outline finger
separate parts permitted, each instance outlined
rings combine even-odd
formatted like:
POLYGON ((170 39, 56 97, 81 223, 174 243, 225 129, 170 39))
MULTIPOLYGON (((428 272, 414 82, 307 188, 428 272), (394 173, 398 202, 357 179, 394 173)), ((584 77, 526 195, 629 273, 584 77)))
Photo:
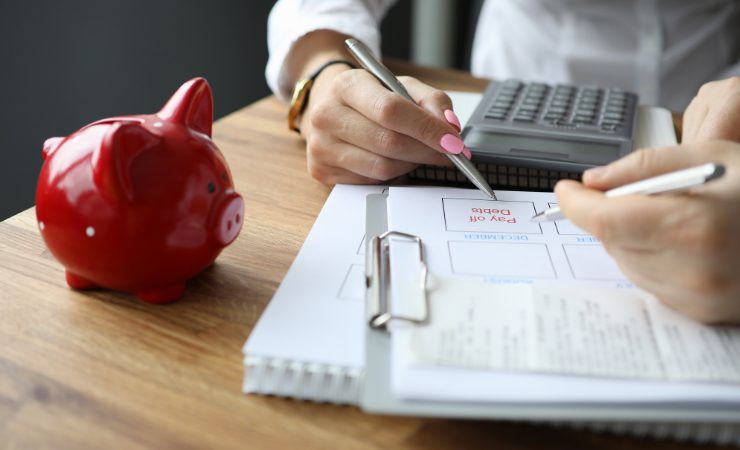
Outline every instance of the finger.
POLYGON ((444 117, 445 110, 453 110, 453 103, 449 96, 443 91, 435 88, 422 82, 415 78, 402 75, 399 79, 413 98, 415 99, 418 105, 426 109, 439 117, 444 117))
POLYGON ((327 166, 323 166, 320 170, 321 175, 317 176, 318 172, 309 170, 309 171, 313 177, 323 184, 330 186, 338 184, 372 185, 382 184, 383 181, 366 178, 342 168, 327 166))
POLYGON ((692 147, 683 145, 679 146, 637 150, 622 158, 606 166, 590 169, 583 173, 583 184, 591 189, 605 190, 672 171, 690 167, 709 161, 706 152, 697 151, 692 147))
POLYGON ((394 160, 368 151, 346 142, 330 140, 318 143, 315 137, 311 143, 311 154, 313 163, 323 166, 341 168, 365 178, 380 181, 387 181, 405 174, 417 167, 418 164, 404 161, 394 160))
POLYGON ((740 120, 737 113, 740 112, 740 77, 737 77, 738 90, 727 93, 721 99, 717 99, 717 105, 710 109, 706 114, 696 132, 695 141, 703 141, 721 139, 733 141, 740 141, 740 120))
POLYGON ((458 154, 463 151, 464 145, 456 128, 445 120, 399 95, 386 89, 371 75, 365 71, 353 70, 340 74, 341 79, 334 86, 337 94, 345 104, 354 109, 364 116, 385 128, 393 130, 411 137, 440 152, 458 154))
POLYGON ((681 141, 682 144, 691 143, 697 141, 697 133, 709 111, 707 104, 699 95, 694 97, 685 111, 683 118, 683 123, 681 141))
POLYGON ((331 131, 337 140, 346 142, 369 151, 391 159, 419 164, 427 164, 443 166, 452 166, 451 161, 444 155, 437 152, 418 141, 408 136, 393 130, 383 128, 347 106, 339 106, 329 111, 316 113, 312 118, 313 128, 331 131))
POLYGON ((665 231, 680 227, 682 222, 686 220, 685 215, 690 213, 690 209, 685 207, 686 197, 654 196, 633 195, 614 198, 608 198, 601 192, 590 189, 577 182, 570 180, 561 180, 555 188, 559 206, 564 215, 576 225, 586 230, 601 240, 607 248, 615 246, 637 251, 663 249, 671 235, 665 231))
POLYGON ((455 127, 459 133, 462 129, 462 125, 453 108, 453 104, 451 99, 445 92, 427 85, 412 77, 400 77, 401 81, 407 88, 410 94, 417 102, 421 107, 426 109, 431 112, 436 116, 442 118, 455 127))
POLYGON ((310 175, 315 179, 325 185, 346 184, 379 184, 381 181, 359 175, 344 168, 327 165, 321 162, 317 161, 315 157, 309 153, 307 156, 307 169, 310 175))

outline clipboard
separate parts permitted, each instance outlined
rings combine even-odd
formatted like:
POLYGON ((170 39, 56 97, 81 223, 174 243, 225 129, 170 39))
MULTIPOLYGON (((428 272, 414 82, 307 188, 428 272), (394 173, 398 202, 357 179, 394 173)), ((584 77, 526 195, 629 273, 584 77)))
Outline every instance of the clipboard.
POLYGON ((540 404, 532 403, 486 403, 406 400, 394 397, 391 387, 391 338, 387 325, 394 320, 412 322, 416 326, 422 326, 431 318, 426 295, 421 298, 427 303, 418 317, 395 316, 391 314, 390 273, 388 261, 389 239, 398 238, 413 241, 419 246, 419 255, 423 272, 421 289, 425 288, 426 271, 423 242, 417 236, 388 231, 387 208, 387 193, 368 195, 366 201, 366 308, 365 372, 363 384, 360 391, 359 405, 366 412, 383 414, 454 418, 489 419, 532 422, 630 434, 638 436, 740 445, 740 410, 731 406, 711 404, 703 405, 680 403, 649 404, 577 403, 540 404))

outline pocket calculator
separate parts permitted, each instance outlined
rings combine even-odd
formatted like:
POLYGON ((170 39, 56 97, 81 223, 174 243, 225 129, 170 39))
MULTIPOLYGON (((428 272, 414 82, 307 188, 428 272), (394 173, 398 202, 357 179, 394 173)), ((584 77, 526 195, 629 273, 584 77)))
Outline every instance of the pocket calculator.
POLYGON ((474 162, 521 169, 535 169, 580 175, 587 168, 607 164, 631 152, 638 96, 618 88, 604 88, 588 86, 552 85, 541 83, 527 83, 516 80, 490 82, 481 100, 462 133, 465 144, 471 150, 474 162))

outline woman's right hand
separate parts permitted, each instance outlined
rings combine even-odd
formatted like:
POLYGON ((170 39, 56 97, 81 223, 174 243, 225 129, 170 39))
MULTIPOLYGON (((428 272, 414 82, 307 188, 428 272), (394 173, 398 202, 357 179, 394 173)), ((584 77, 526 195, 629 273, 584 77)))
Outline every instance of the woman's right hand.
POLYGON ((452 166, 445 153, 462 153, 469 158, 470 154, 460 139, 460 124, 452 109, 452 102, 444 92, 433 88, 411 77, 398 77, 411 95, 417 102, 417 106, 383 86, 366 70, 346 68, 342 65, 334 65, 327 68, 316 78, 310 94, 309 102, 300 122, 301 133, 307 142, 307 162, 309 174, 324 184, 348 183, 353 184, 373 184, 382 183, 407 173, 421 164, 452 166))

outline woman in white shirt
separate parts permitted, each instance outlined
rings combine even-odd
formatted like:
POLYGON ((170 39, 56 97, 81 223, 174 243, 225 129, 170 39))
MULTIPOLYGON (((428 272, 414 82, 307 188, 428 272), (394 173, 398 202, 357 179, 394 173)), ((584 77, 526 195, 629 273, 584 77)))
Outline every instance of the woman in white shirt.
MULTIPOLYGON (((740 187, 740 77, 731 77, 740 73, 740 2, 733 0, 521 0, 517 1, 487 0, 481 10, 473 50, 472 73, 484 77, 534 79, 555 82, 617 86, 639 93, 642 102, 657 104, 677 110, 685 109, 683 144, 674 148, 639 151, 607 167, 586 172, 583 183, 562 182, 555 188, 561 208, 575 223, 599 237, 630 280, 687 314, 704 321, 740 321, 740 187), (606 199, 600 191, 657 174, 709 161, 724 163, 728 169, 725 177, 700 189, 700 195, 606 199)), ((286 99, 297 82, 312 73, 313 83, 307 103, 294 124, 307 141, 307 166, 312 176, 324 183, 379 183, 404 174, 420 164, 450 165, 444 152, 470 154, 459 137, 460 126, 449 98, 442 92, 411 78, 401 77, 420 109, 382 87, 372 76, 335 60, 353 61, 342 45, 347 36, 358 38, 379 53, 378 24, 393 0, 278 0, 270 16, 268 30, 270 57, 266 72, 269 85, 279 98, 286 99)))

